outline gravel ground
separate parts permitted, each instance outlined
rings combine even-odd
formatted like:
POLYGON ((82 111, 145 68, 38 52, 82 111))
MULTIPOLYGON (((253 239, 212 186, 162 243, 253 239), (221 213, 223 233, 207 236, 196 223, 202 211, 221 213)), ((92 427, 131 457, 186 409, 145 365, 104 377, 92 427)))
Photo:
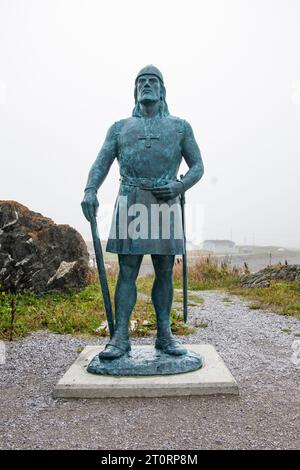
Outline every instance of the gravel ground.
MULTIPOLYGON (((0 448, 5 449, 222 449, 296 449, 300 447, 299 426, 300 395, 299 390, 300 365, 296 365, 291 361, 293 341, 297 340, 293 333, 300 331, 300 322, 290 317, 281 316, 267 311, 249 309, 246 302, 231 296, 231 302, 224 302, 224 293, 211 292, 200 292, 205 301, 204 305, 190 308, 190 324, 201 321, 209 325, 205 328, 197 328, 197 333, 182 338, 185 343, 210 343, 214 345, 239 383, 240 396, 225 396, 88 400, 62 399, 53 399, 51 395, 54 385, 79 354, 77 349, 87 344, 98 344, 99 340, 88 340, 67 335, 59 335, 42 332, 32 334, 23 339, 6 344, 6 364, 0 366, 1 407, 0 412, 0 448), (292 329, 292 333, 282 332, 286 328, 292 329)), ((152 341, 151 337, 132 341, 143 345, 152 341)))

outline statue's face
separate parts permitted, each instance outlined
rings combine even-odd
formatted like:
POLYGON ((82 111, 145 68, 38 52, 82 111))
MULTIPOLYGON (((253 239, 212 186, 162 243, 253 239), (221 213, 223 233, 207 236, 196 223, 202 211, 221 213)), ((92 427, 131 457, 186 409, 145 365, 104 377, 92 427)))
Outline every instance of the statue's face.
POLYGON ((160 100, 160 95, 161 91, 160 82, 158 78, 154 75, 143 75, 138 78, 137 85, 137 98, 138 102, 142 103, 151 102, 155 102, 160 100))

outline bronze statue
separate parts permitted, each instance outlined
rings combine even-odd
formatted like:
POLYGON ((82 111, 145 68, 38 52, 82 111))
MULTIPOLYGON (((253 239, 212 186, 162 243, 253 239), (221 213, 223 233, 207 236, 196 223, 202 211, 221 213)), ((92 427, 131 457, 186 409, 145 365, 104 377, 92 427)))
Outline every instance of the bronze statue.
POLYGON ((157 321, 157 334, 155 349, 172 356, 184 356, 188 351, 173 337, 170 326, 170 317, 173 295, 173 269, 175 254, 185 254, 184 236, 182 226, 180 196, 201 179, 203 172, 203 165, 200 152, 191 127, 187 121, 170 115, 166 101, 166 92, 162 74, 156 67, 149 65, 142 69, 136 77, 134 90, 135 106, 131 117, 115 122, 108 131, 105 141, 89 173, 82 206, 85 217, 91 222, 95 216, 98 208, 97 192, 106 177, 115 158, 118 160, 120 171, 120 187, 115 206, 111 229, 106 249, 110 252, 117 253, 119 262, 119 272, 115 295, 115 323, 112 336, 105 349, 99 355, 101 359, 113 360, 121 357, 131 350, 128 330, 129 320, 137 298, 136 281, 144 254, 150 254, 154 265, 155 278, 152 290, 152 301, 155 309, 157 321), (190 169, 180 181, 176 177, 183 157, 190 169), (156 217, 163 209, 171 215, 168 224, 162 221, 162 217, 156 217))

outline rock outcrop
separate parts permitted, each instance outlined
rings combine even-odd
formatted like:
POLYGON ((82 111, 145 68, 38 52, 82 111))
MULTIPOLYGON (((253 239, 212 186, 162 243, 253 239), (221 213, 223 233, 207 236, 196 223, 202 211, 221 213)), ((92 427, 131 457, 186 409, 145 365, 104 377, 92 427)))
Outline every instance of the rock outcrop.
POLYGON ((80 289, 86 286, 90 278, 90 270, 88 266, 89 258, 85 242, 79 233, 69 225, 56 225, 52 220, 41 215, 14 201, 0 201, 0 290, 17 292, 27 290, 40 294, 51 291, 67 291, 80 289))
POLYGON ((255 273, 242 276, 240 282, 241 286, 247 288, 268 287, 273 280, 279 281, 280 280, 287 281, 291 281, 300 280, 300 265, 283 265, 279 264, 277 265, 269 266, 255 273))

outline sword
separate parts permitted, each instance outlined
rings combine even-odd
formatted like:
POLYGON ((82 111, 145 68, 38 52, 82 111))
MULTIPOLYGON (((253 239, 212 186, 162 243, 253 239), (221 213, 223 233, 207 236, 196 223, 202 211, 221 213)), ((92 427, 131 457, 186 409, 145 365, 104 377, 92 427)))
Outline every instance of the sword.
MULTIPOLYGON (((183 235, 184 247, 184 252, 182 256, 183 281, 183 314, 184 322, 187 323, 188 311, 188 300, 187 295, 188 295, 187 291, 188 287, 187 280, 187 264, 186 245, 185 222, 185 193, 183 192, 180 196, 181 207, 182 217, 183 235)), ((180 175, 180 179, 182 180, 184 175, 180 175)))
POLYGON ((113 311, 111 302, 110 295, 103 258, 103 254, 97 225, 96 217, 94 215, 90 221, 95 254, 98 271, 101 288, 103 297, 106 315, 107 320, 110 334, 111 339, 114 332, 114 322, 113 311))

